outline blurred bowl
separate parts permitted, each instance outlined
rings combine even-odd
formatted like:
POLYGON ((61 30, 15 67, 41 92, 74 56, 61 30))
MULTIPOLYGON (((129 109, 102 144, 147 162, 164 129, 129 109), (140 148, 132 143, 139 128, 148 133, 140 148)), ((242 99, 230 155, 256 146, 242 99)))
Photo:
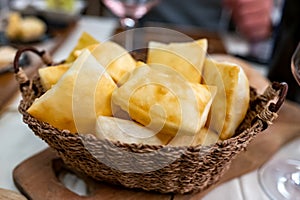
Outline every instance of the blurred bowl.
MULTIPOLYGON (((17 51, 17 47, 15 47, 11 45, 4 45, 0 47, 0 74, 2 74, 8 72, 13 72, 13 63, 15 55, 17 51)), ((24 54, 20 56, 19 62, 20 66, 25 67, 29 66, 30 64, 30 59, 27 53, 24 54)))
POLYGON ((11 2, 11 8, 12 10, 17 11, 23 14, 24 15, 34 15, 42 19, 50 26, 64 27, 75 21, 80 17, 82 12, 85 8, 86 6, 86 2, 82 0, 76 0, 74 3, 73 10, 69 11, 67 11, 56 9, 52 9, 48 7, 46 1, 42 0, 36 0, 29 3, 23 0, 23 1, 19 0, 15 0, 11 2))

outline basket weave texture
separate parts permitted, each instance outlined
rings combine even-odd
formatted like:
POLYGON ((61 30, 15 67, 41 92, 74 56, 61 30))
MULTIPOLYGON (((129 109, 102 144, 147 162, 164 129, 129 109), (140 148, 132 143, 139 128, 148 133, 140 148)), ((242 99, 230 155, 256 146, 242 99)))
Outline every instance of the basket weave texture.
POLYGON ((280 95, 280 90, 272 85, 269 86, 262 95, 258 95, 252 87, 251 90, 251 98, 248 112, 244 120, 236 132, 236 136, 209 146, 196 146, 166 147, 153 145, 137 144, 129 144, 105 140, 101 140, 92 135, 73 134, 66 130, 60 130, 44 122, 39 121, 26 112, 36 98, 40 96, 44 92, 38 77, 32 80, 21 85, 22 99, 19 106, 19 111, 23 116, 23 120, 32 130, 36 135, 44 140, 51 147, 56 150, 65 163, 73 169, 91 177, 97 180, 125 186, 129 188, 138 188, 149 191, 157 191, 163 193, 178 193, 182 194, 192 192, 200 192, 217 183, 229 167, 231 162, 237 154, 245 150, 247 146, 256 135, 266 129, 271 122, 277 117, 277 113, 270 111, 270 102, 275 99, 280 95), (158 162, 162 167, 156 170, 151 170, 158 162), (142 168, 145 172, 141 173, 139 168, 142 168))

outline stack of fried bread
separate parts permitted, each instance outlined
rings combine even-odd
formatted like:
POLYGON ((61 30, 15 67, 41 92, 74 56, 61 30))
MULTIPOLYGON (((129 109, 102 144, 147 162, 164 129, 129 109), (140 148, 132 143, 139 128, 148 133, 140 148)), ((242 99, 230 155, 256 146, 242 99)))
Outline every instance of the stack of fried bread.
POLYGON ((45 22, 38 18, 34 16, 30 16, 22 17, 20 13, 16 12, 11 12, 9 15, 7 25, 5 32, 6 35, 9 40, 15 41, 26 42, 30 42, 39 40, 43 37, 47 30, 47 26, 45 22))
POLYGON ((63 64, 39 69, 40 80, 46 92, 40 97, 36 99, 28 110, 29 114, 41 121, 46 122, 59 129, 66 129, 73 133, 92 134, 99 138, 128 143, 139 143, 153 145, 187 146, 192 145, 209 145, 220 140, 225 140, 233 136, 236 129, 245 117, 249 104, 249 85, 248 80, 242 68, 238 64, 227 62, 218 62, 208 57, 207 52, 207 39, 201 39, 196 41, 166 44, 154 41, 149 42, 147 55, 147 59, 143 61, 136 60, 123 47, 112 41, 99 42, 87 33, 83 33, 74 49, 63 64))

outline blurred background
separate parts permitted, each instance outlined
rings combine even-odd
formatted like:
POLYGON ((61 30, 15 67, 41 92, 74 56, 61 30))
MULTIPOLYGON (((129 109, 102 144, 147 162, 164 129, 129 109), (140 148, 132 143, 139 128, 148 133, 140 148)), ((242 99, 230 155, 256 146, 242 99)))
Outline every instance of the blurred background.
MULTIPOLYGON (((266 76, 272 81, 286 81, 289 85, 288 99, 298 102, 300 102, 300 93, 296 83, 293 78, 290 69, 290 62, 291 56, 297 45, 300 39, 300 1, 298 0, 194 0, 190 0, 186 1, 178 0, 160 0, 158 4, 155 6, 138 21, 138 27, 148 26, 179 27, 179 30, 194 30, 194 32, 208 32, 217 34, 221 39, 233 35, 243 44, 245 48, 230 49, 230 53, 233 55, 257 64, 266 70, 266 76)), ((104 4, 102 0, 64 0, 1 0, 0 9, 0 30, 3 34, 3 25, 10 10, 16 10, 20 12, 24 15, 32 14, 37 16, 49 25, 59 28, 64 26, 83 15, 99 16, 104 17, 116 17, 104 4), (45 4, 48 7, 45 13, 45 4)), ((5 43, 3 37, 0 37, 1 44, 5 43)))

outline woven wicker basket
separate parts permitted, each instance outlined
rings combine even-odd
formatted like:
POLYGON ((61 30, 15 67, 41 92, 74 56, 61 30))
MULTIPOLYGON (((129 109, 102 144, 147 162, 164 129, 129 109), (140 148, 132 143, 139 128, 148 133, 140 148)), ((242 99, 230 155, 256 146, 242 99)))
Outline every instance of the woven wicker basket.
POLYGON ((125 186, 129 188, 138 188, 149 191, 157 191, 163 193, 178 193, 182 194, 190 192, 200 192, 208 188, 219 181, 222 176, 229 168, 230 164, 237 154, 245 150, 247 146, 255 136, 267 128, 270 123, 277 117, 277 113, 283 102, 287 91, 287 85, 284 83, 272 83, 261 96, 256 93, 255 89, 251 88, 251 98, 248 113, 233 137, 224 141, 220 141, 210 146, 193 146, 169 147, 140 144, 129 144, 98 139, 92 135, 73 134, 66 130, 60 130, 44 122, 39 121, 25 111, 31 106, 32 102, 44 92, 37 76, 32 80, 28 79, 18 64, 18 59, 23 52, 29 50, 34 52, 42 57, 45 63, 50 64, 50 60, 45 56, 45 52, 40 52, 33 48, 20 49, 17 53, 14 64, 16 77, 20 85, 20 90, 22 94, 22 99, 19 106, 19 110, 23 116, 24 121, 38 137, 42 138, 51 147, 56 150, 65 163, 73 169, 91 177, 97 180, 125 186), (155 163, 162 163, 162 167, 154 171, 150 170, 143 173, 133 171, 139 167, 146 169, 150 169, 155 163), (113 162, 115 167, 110 167, 104 163, 113 162))

